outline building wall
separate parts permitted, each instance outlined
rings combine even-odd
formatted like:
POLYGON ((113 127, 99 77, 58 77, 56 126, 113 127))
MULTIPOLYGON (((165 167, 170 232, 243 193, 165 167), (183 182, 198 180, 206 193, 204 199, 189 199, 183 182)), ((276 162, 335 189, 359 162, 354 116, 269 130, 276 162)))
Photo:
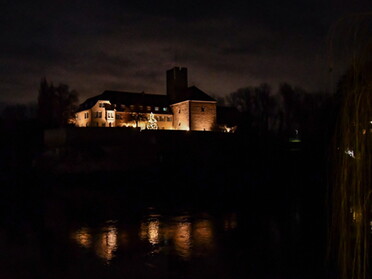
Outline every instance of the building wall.
POLYGON ((109 101, 100 100, 90 109, 82 111, 76 113, 76 126, 81 127, 115 127, 115 110, 106 110, 103 104, 107 104, 111 105, 109 101))
POLYGON ((89 109, 87 110, 81 111, 76 113, 76 118, 75 125, 78 127, 85 127, 89 126, 91 119, 90 120, 91 114, 91 110, 89 109))
MULTIPOLYGON (((173 129, 177 130, 208 131, 212 131, 216 124, 216 102, 204 101, 184 101, 171 105, 172 113, 166 114, 158 114, 154 113, 159 129, 169 130, 173 129)), ((146 129, 149 117, 149 113, 139 113, 135 114, 132 112, 118 112, 114 110, 106 110, 104 104, 110 104, 110 102, 100 100, 91 109, 78 112, 76 115, 76 126, 81 127, 138 127, 142 129, 146 129)))
POLYGON ((91 108, 91 125, 89 126, 96 127, 114 127, 115 125, 115 114, 114 110, 108 110, 107 111, 103 104, 109 104, 110 106, 110 101, 100 100, 91 108), (114 118, 107 118, 107 116, 106 112, 108 113, 112 113, 113 117, 114 118))
MULTIPOLYGON (((116 126, 119 127, 135 127, 138 123, 138 127, 145 130, 148 122, 147 119, 149 119, 149 113, 141 113, 135 114, 131 112, 116 112, 116 126), (137 124, 135 118, 138 117, 138 122, 137 124)), ((170 130, 173 129, 173 115, 171 114, 155 114, 154 112, 154 116, 157 121, 158 127, 158 129, 166 130, 170 130)))
POLYGON ((157 121, 158 126, 160 130, 172 130, 173 128, 173 115, 171 114, 154 114, 155 118, 157 121))
POLYGON ((190 112, 189 108, 190 108, 189 101, 186 101, 182 102, 171 105, 172 110, 173 114, 173 128, 176 130, 190 130, 190 112))
POLYGON ((196 101, 190 101, 190 129, 194 131, 212 131, 214 128, 216 124, 216 102, 196 101))

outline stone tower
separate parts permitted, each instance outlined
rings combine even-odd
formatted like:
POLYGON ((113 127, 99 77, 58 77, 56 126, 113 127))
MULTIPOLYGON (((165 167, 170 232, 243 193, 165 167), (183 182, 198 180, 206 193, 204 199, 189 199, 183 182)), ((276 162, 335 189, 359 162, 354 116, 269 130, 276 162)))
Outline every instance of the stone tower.
POLYGON ((174 103, 181 100, 184 96, 183 95, 185 94, 188 87, 187 70, 187 68, 183 67, 174 67, 166 72, 166 88, 168 97, 171 103, 174 103))

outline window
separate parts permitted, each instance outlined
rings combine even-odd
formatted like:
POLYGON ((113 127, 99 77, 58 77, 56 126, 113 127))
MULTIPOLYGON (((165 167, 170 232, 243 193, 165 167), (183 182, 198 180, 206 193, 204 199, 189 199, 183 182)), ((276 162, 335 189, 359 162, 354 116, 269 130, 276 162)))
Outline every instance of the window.
POLYGON ((203 105, 201 108, 201 112, 204 112, 205 111, 205 107, 203 105))
POLYGON ((99 103, 99 107, 102 107, 100 108, 104 107, 104 103, 99 103))
POLYGON ((102 111, 96 111, 95 114, 95 118, 102 118, 102 111))
POLYGON ((143 110, 143 106, 141 104, 139 107, 139 110, 143 110))
POLYGON ((155 107, 155 111, 159 111, 159 107, 155 107))
POLYGON ((159 121, 164 121, 164 117, 163 116, 159 116, 159 121))
POLYGON ((167 117, 167 121, 170 122, 172 121, 172 118, 171 117, 167 117))
POLYGON ((134 110, 134 105, 130 105, 130 110, 134 110))
POLYGON ((165 112, 169 110, 168 109, 167 107, 163 107, 163 111, 165 112))
POLYGON ((151 106, 148 106, 146 107, 147 111, 151 111, 151 106))
POLYGON ((179 109, 178 113, 181 113, 181 109, 179 109))

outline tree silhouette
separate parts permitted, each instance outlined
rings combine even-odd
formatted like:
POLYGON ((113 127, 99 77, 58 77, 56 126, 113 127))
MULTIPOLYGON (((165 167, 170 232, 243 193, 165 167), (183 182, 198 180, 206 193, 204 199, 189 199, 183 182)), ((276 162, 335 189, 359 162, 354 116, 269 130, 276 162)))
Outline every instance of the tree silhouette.
POLYGON ((46 128, 50 128, 63 127, 69 124, 73 124, 71 122, 74 118, 74 112, 76 111, 78 103, 78 93, 74 90, 70 90, 68 85, 64 84, 60 84, 57 88, 52 83, 48 84, 46 78, 43 78, 40 83, 39 93, 38 98, 38 118, 41 124, 46 128))
POLYGON ((239 89, 237 91, 230 94, 226 97, 226 103, 231 106, 235 107, 243 114, 243 118, 240 122, 240 128, 248 132, 258 134, 264 134, 268 132, 270 128, 274 129, 273 121, 276 117, 278 103, 274 96, 271 95, 271 87, 267 83, 263 83, 256 87, 247 87, 239 89))
POLYGON ((240 129, 251 134, 262 135, 267 133, 276 134, 280 134, 284 136, 294 136, 297 130, 301 135, 314 136, 324 130, 328 122, 328 118, 332 110, 332 104, 333 96, 320 92, 308 92, 299 87, 294 87, 287 83, 280 84, 277 94, 273 94, 270 85, 264 83, 255 87, 249 87, 241 88, 225 97, 225 103, 236 108, 241 112, 242 118, 239 124, 240 129))

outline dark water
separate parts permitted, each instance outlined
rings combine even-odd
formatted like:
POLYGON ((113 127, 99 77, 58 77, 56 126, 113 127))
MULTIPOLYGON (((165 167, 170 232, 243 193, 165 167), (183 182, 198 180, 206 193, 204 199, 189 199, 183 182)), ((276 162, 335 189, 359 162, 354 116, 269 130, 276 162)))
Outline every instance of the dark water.
POLYGON ((176 215, 165 215, 157 213, 153 208, 139 220, 131 222, 123 222, 119 220, 108 220, 101 225, 93 226, 80 226, 70 229, 70 239, 74 253, 78 254, 77 262, 84 266, 89 261, 96 261, 96 266, 91 271, 95 269, 108 272, 112 277, 121 274, 128 278, 222 278, 221 274, 232 274, 232 264, 227 258, 234 255, 226 254, 228 248, 226 241, 231 241, 238 228, 236 213, 227 213, 218 217, 205 213, 193 213, 183 212, 176 215))
POLYGON ((294 149, 268 150, 264 161, 260 150, 253 158, 250 148, 244 156, 237 157, 235 152, 228 159, 218 159, 218 153, 211 159, 203 153, 196 158, 190 152, 173 161, 125 172, 82 173, 71 176, 56 175, 52 173, 20 170, 4 170, 0 175, 0 278, 209 278, 324 278, 325 252, 325 229, 324 193, 325 185, 318 158, 313 156, 313 149, 304 155, 294 149))
POLYGON ((0 231, 1 264, 0 278, 315 278, 321 278, 322 251, 317 232, 320 229, 305 225, 306 218, 299 211, 275 212, 275 208, 265 208, 265 204, 256 203, 242 206, 197 206, 159 207, 139 206, 134 197, 119 198, 111 193, 103 194, 101 190, 77 190, 67 191, 61 188, 47 191, 43 190, 45 197, 33 194, 34 202, 39 202, 40 208, 23 204, 22 213, 11 213, 12 218, 7 220, 7 226, 0 231))

